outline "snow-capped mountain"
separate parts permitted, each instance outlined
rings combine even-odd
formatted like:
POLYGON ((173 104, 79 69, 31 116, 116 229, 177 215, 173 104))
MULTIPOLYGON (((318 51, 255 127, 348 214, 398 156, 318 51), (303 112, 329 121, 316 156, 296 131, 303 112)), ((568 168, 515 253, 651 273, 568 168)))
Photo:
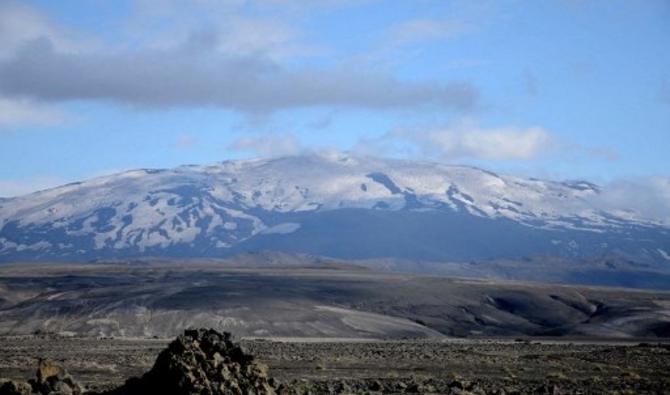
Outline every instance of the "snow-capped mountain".
POLYGON ((183 166, 167 170, 134 170, 50 189, 19 197, 0 200, 0 260, 79 259, 144 256, 225 256, 242 251, 269 250, 311 253, 343 258, 394 257, 439 260, 459 260, 544 254, 564 256, 593 256, 616 253, 653 263, 670 262, 670 230, 666 225, 639 218, 633 211, 600 209, 595 203, 600 187, 587 182, 554 182, 499 175, 476 168, 425 162, 371 158, 340 154, 313 154, 269 159, 227 161, 207 166, 183 166))

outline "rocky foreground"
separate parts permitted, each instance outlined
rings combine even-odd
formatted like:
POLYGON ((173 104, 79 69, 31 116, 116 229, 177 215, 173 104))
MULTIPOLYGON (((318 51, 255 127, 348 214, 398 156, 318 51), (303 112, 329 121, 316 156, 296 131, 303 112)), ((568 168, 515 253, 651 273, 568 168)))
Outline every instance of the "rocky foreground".
POLYGON ((66 363, 40 359, 35 377, 27 381, 18 379, 0 381, 0 395, 65 395, 206 394, 210 395, 225 394, 289 395, 306 394, 510 394, 631 393, 653 394, 666 393, 670 388, 670 374, 666 371, 670 358, 670 346, 661 344, 615 345, 561 344, 526 342, 451 343, 415 341, 372 342, 358 341, 315 343, 295 343, 260 341, 232 342, 230 334, 207 329, 186 331, 161 351, 148 371, 122 370, 140 366, 160 341, 128 341, 45 338, 35 339, 34 348, 21 347, 21 338, 0 340, 0 375, 15 377, 19 371, 7 369, 37 353, 51 357, 64 356, 66 363), (132 371, 137 376, 123 381, 109 378, 132 371), (64 363, 82 379, 79 383, 63 368, 64 363), (106 343, 104 357, 91 349, 106 343), (269 375, 266 361, 272 368, 273 376, 269 375))
MULTIPOLYGON (((255 362, 253 356, 247 354, 236 344, 232 342, 230 333, 220 333, 211 329, 199 329, 186 331, 160 353, 152 369, 141 377, 128 379, 124 385, 98 394, 111 395, 170 394, 181 395, 197 394, 224 395, 247 394, 268 395, 276 394, 283 387, 275 388, 272 380, 268 378, 266 366, 255 362)), ((11 380, 0 386, 0 395, 28 395, 32 394, 53 395, 75 395, 84 393, 95 394, 95 392, 87 392, 61 367, 53 362, 41 360, 35 378, 26 382, 11 380)))

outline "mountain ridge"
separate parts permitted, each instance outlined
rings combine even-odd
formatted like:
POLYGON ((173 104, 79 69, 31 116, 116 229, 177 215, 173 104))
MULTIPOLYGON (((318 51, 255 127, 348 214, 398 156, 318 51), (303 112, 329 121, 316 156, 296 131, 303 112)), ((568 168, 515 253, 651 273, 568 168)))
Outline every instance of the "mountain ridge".
POLYGON ((603 209, 594 203, 602 188, 587 181, 550 181, 501 175, 471 166, 448 165, 430 162, 355 156, 346 154, 308 154, 265 159, 231 160, 209 165, 185 165, 170 169, 136 169, 69 184, 14 198, 0 199, 0 260, 27 259, 83 259, 150 255, 179 256, 225 256, 245 251, 268 250, 309 253, 344 258, 380 257, 384 251, 402 258, 439 259, 471 259, 505 257, 542 253, 564 256, 593 256, 615 253, 645 261, 666 262, 670 248, 670 227, 638 216, 632 211, 603 209))

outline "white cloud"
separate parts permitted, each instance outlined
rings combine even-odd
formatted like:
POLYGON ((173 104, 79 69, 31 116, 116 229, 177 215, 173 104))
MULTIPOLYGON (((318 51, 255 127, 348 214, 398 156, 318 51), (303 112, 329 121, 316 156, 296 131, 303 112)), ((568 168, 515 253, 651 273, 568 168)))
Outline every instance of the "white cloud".
POLYGON ((0 97, 0 128, 15 126, 51 126, 59 124, 65 121, 67 117, 63 112, 53 107, 23 99, 7 99, 0 97))
POLYGON ((312 52, 306 45, 298 43, 298 33, 295 28, 277 20, 267 19, 238 17, 231 20, 228 24, 226 30, 221 33, 218 48, 221 52, 230 54, 247 55, 262 53, 275 60, 280 60, 291 56, 312 52))
MULTIPOLYGON (((410 62, 424 51, 432 51, 429 45, 452 39, 456 36, 467 33, 473 30, 472 26, 463 20, 457 19, 445 19, 415 18, 405 20, 390 26, 384 33, 378 43, 371 48, 367 48, 357 55, 357 62, 375 65, 394 65, 406 62, 410 62)), ((446 68, 452 66, 445 63, 446 68)))
POLYGON ((651 177, 649 178, 632 178, 615 180, 604 187, 599 195, 594 197, 595 201, 597 205, 606 209, 621 210, 631 210, 644 218, 670 224, 670 177, 651 177))
POLYGON ((129 37, 128 41, 136 48, 168 50, 189 40, 208 41, 208 50, 217 51, 223 54, 239 56, 260 55, 278 61, 293 56, 316 53, 317 49, 304 43, 300 29, 287 17, 282 17, 275 13, 268 15, 257 13, 252 15, 244 11, 252 3, 254 8, 262 6, 245 0, 206 1, 164 0, 135 0, 134 11, 126 24, 125 32, 129 37))
POLYGON ((537 158, 539 155, 550 152, 556 148, 555 139, 550 132, 540 127, 523 128, 514 126, 495 128, 482 128, 475 124, 465 123, 455 127, 429 130, 397 130, 388 134, 385 139, 404 141, 417 146, 421 152, 433 156, 450 159, 470 158, 488 160, 529 160, 537 158))
POLYGON ((244 151, 263 156, 275 156, 296 154, 302 150, 300 143, 296 137, 290 134, 263 134, 265 135, 249 136, 243 137, 230 144, 229 149, 236 151, 244 151))

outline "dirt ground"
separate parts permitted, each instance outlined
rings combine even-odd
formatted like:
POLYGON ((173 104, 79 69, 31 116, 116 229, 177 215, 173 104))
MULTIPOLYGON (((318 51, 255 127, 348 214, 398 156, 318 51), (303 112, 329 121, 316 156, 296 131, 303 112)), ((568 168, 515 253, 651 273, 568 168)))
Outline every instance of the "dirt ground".
MULTIPOLYGON (((473 340, 461 341, 411 340, 378 341, 364 340, 316 341, 294 341, 243 340, 244 348, 270 367, 270 375, 281 382, 301 381, 314 393, 467 393, 604 393, 670 393, 670 345, 645 343, 599 343, 473 340)), ((140 375, 149 369, 158 353, 169 341, 161 339, 108 339, 22 336, 0 337, 0 378, 31 377, 38 358, 50 358, 62 362, 77 379, 90 389, 98 390, 120 385, 127 377, 140 375)))

